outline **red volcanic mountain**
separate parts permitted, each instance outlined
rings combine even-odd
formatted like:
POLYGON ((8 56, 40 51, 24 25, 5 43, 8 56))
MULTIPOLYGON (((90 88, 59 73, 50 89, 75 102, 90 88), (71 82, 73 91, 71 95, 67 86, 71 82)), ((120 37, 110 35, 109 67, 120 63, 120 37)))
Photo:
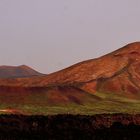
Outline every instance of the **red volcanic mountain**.
POLYGON ((115 95, 118 95, 126 97, 130 99, 140 99, 140 42, 136 42, 127 45, 122 48, 118 50, 96 59, 93 59, 82 62, 60 71, 50 74, 46 76, 42 76, 26 78, 8 79, 0 79, 0 92, 8 92, 8 90, 14 92, 33 92, 44 93, 47 97, 46 102, 49 104, 74 103, 79 104, 83 104, 86 102, 91 103, 101 99, 98 96, 99 93, 103 93, 107 94, 112 93, 115 95))
POLYGON ((40 76, 42 75, 42 74, 25 65, 20 65, 22 66, 0 66, 0 78, 10 78, 25 77, 40 76))

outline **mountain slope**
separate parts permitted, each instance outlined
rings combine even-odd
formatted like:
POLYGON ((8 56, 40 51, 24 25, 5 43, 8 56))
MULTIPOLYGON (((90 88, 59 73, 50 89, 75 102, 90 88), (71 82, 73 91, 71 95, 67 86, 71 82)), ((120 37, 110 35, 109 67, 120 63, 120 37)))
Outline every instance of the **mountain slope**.
POLYGON ((43 75, 42 74, 25 65, 20 65, 22 66, 0 66, 0 78, 11 78, 24 77, 39 76, 43 75))
POLYGON ((136 41, 136 43, 129 44, 122 48, 116 51, 109 54, 96 59, 88 60, 74 65, 70 67, 60 71, 50 74, 46 76, 29 78, 20 79, 20 78, 7 81, 8 80, 0 80, 0 85, 19 86, 32 87, 37 86, 42 87, 42 86, 46 87, 50 86, 67 85, 73 85, 75 86, 89 83, 94 82, 92 83, 97 83, 100 81, 111 79, 114 77, 118 77, 122 74, 130 73, 133 77, 127 75, 126 77, 129 77, 129 81, 132 83, 130 80, 130 77, 134 80, 139 81, 138 75, 140 74, 139 70, 140 56, 140 43, 136 41))
POLYGON ((0 97, 1 102, 5 103, 9 103, 9 99, 18 106, 21 104, 21 108, 35 109, 39 108, 35 112, 39 110, 48 111, 49 109, 53 112, 61 112, 65 113, 65 110, 73 112, 79 111, 83 113, 93 113, 116 112, 138 112, 140 105, 140 64, 140 42, 136 42, 127 45, 120 49, 111 53, 96 59, 88 60, 74 65, 70 67, 60 71, 44 76, 39 76, 24 78, 4 79, 0 79, 0 97), (7 98, 5 96, 3 99, 3 95, 8 95, 7 98), (9 98, 9 93, 13 93, 11 95, 9 98), (64 106, 61 108, 57 107, 59 106, 64 106), (56 108, 51 107, 55 106, 56 108))

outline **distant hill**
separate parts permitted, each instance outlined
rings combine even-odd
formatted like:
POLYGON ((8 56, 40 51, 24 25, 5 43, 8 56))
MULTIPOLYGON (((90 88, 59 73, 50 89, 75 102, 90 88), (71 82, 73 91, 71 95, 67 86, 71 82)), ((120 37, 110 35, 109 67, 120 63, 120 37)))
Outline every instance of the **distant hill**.
POLYGON ((0 78, 15 78, 28 77, 37 76, 41 76, 42 74, 29 67, 25 65, 20 65, 22 66, 0 66, 0 78))

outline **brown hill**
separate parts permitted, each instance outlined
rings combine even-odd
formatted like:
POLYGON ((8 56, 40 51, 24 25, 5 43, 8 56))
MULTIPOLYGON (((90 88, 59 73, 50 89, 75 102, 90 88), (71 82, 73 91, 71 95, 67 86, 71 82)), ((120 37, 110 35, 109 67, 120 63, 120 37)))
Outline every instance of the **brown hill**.
POLYGON ((10 78, 25 77, 40 76, 42 75, 42 74, 25 65, 20 65, 22 66, 0 66, 0 78, 10 78))
POLYGON ((56 104, 71 102, 75 103, 82 104, 87 101, 82 100, 86 98, 88 102, 93 96, 93 101, 101 100, 95 95, 98 95, 98 92, 103 93, 111 93, 124 96, 133 99, 140 99, 140 68, 139 70, 140 64, 140 42, 137 42, 126 45, 125 47, 106 55, 99 58, 85 61, 74 65, 70 67, 60 71, 50 74, 46 76, 33 77, 29 78, 5 79, 0 79, 0 92, 4 91, 9 92, 8 91, 20 92, 25 89, 31 92, 35 92, 36 88, 38 88, 38 92, 42 93, 47 93, 47 101, 45 102, 58 103, 56 104), (93 95, 90 98, 89 95, 93 95))

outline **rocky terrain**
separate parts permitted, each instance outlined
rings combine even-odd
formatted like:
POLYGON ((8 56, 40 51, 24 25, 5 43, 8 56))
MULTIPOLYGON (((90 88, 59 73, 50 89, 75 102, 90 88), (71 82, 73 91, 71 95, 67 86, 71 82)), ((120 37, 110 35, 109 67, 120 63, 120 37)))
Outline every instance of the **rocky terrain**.
POLYGON ((117 114, 103 114, 101 115, 88 116, 86 115, 67 115, 45 116, 34 116, 12 115, 1 115, 0 118, 0 139, 3 140, 47 140, 45 139, 52 140, 89 140, 89 139, 96 140, 139 140, 140 134, 140 115, 117 114))

